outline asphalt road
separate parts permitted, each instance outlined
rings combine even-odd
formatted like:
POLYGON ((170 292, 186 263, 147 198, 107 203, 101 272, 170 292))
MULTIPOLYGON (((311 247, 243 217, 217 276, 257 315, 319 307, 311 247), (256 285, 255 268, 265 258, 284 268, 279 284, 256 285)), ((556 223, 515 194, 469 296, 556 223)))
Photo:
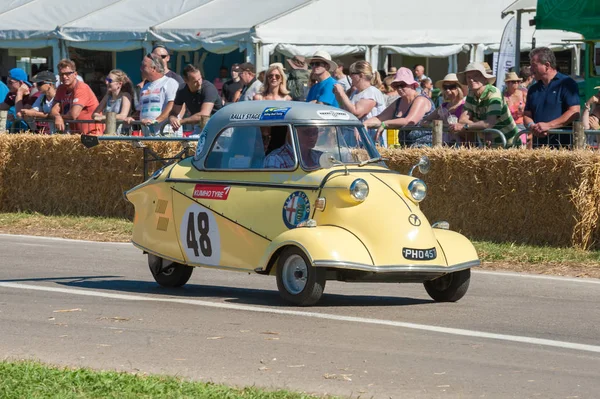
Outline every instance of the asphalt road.
POLYGON ((597 398, 600 391, 600 280, 558 278, 501 273, 473 272, 469 292, 460 302, 446 304, 432 302, 421 285, 327 283, 322 303, 312 308, 294 308, 280 301, 274 277, 196 268, 188 285, 181 289, 163 289, 152 280, 144 255, 131 245, 0 235, 0 359, 35 359, 54 364, 172 375, 239 386, 253 385, 314 393, 366 398, 597 398))

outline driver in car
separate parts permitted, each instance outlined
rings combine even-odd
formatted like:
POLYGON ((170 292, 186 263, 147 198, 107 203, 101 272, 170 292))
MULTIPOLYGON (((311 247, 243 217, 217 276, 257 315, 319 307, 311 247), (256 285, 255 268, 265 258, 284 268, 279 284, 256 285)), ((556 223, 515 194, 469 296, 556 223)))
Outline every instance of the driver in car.
MULTIPOLYGON (((302 126, 296 128, 298 137, 302 164, 307 170, 319 167, 319 158, 323 152, 314 149, 319 135, 318 127, 314 126, 302 126)), ((281 147, 271 152, 265 159, 263 164, 264 168, 287 169, 294 167, 294 153, 289 137, 285 144, 281 147)))

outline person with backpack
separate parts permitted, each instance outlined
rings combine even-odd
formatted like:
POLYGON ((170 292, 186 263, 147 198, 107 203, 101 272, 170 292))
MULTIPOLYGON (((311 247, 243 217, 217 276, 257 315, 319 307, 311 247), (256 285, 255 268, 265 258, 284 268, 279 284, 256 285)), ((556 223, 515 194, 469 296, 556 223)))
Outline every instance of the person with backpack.
POLYGON ((305 60, 305 57, 297 55, 287 61, 291 69, 288 76, 287 87, 290 95, 294 101, 305 101, 309 86, 309 79, 310 73, 308 70, 308 66, 305 60))

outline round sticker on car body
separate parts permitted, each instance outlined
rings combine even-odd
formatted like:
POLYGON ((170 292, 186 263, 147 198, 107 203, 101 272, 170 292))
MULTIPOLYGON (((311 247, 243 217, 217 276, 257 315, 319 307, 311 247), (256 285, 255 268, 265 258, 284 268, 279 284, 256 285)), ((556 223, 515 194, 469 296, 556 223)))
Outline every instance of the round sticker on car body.
POLYGON ((306 194, 301 191, 296 191, 289 195, 285 201, 282 212, 284 224, 290 229, 296 227, 300 223, 308 219, 310 214, 310 202, 306 194))
POLYGON ((183 216, 180 227, 180 239, 188 260, 192 263, 215 266, 220 264, 221 249, 220 242, 220 237, 217 223, 213 213, 208 209, 198 204, 192 204, 186 210, 183 216))

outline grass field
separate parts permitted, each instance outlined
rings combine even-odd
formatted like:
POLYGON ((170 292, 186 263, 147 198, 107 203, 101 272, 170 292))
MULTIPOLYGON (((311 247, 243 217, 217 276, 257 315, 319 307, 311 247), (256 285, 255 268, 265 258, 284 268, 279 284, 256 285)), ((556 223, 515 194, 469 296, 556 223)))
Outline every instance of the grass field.
POLYGON ((117 398, 121 399, 134 398, 171 398, 242 399, 299 399, 318 398, 309 395, 284 391, 269 391, 254 387, 239 389, 215 384, 185 381, 174 377, 162 376, 145 376, 107 371, 96 371, 84 369, 57 368, 30 361, 16 362, 6 361, 0 363, 0 398, 7 399, 39 399, 43 398, 70 399, 80 399, 95 398, 102 399, 117 398))
MULTIPOLYGON (((600 278, 600 251, 584 251, 572 248, 539 247, 512 243, 498 243, 474 241, 475 246, 482 261, 484 269, 500 270, 600 278)), ((52 236, 77 239, 101 241, 130 241, 132 229, 132 222, 128 220, 90 217, 58 216, 47 216, 39 214, 21 213, 0 213, 0 233, 52 236)))

